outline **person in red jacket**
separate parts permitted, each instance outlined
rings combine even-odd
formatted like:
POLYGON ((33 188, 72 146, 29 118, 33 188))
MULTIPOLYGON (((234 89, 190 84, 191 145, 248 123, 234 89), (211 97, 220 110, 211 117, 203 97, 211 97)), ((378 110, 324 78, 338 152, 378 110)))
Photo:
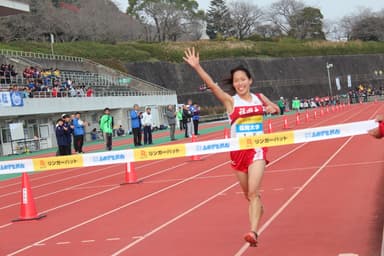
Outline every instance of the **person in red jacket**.
POLYGON ((377 128, 370 130, 368 133, 372 136, 378 139, 382 138, 384 135, 384 116, 382 115, 378 115, 376 118, 376 120, 379 124, 377 128))

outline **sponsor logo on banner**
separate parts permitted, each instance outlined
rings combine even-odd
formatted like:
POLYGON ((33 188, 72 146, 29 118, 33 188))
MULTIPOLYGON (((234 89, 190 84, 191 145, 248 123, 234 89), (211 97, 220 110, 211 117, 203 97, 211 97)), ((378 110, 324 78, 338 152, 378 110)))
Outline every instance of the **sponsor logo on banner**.
POLYGON ((230 144, 229 142, 226 142, 222 143, 213 143, 204 145, 200 145, 196 146, 196 151, 208 151, 224 149, 228 149, 230 148, 230 144))
POLYGON ((157 147, 150 147, 142 149, 135 149, 133 150, 134 156, 134 160, 137 161, 154 160, 172 158, 178 157, 182 157, 186 155, 186 149, 185 145, 180 144, 177 144, 173 145, 157 147))
POLYGON ((124 160, 126 159, 125 155, 121 153, 122 154, 105 155, 101 155, 92 157, 93 162, 111 162, 115 161, 124 160))
POLYGON ((263 134, 255 136, 251 136, 243 137, 239 138, 239 141, 240 149, 247 149, 263 147, 275 146, 293 144, 294 142, 294 133, 295 132, 291 131, 289 132, 275 133, 267 134, 263 134))
POLYGON ((316 131, 305 133, 305 138, 311 138, 328 137, 342 134, 340 129, 327 129, 329 130, 324 130, 316 131))
POLYGON ((32 159, 35 171, 40 171, 51 170, 62 169, 79 167, 83 167, 83 158, 80 154, 75 156, 62 156, 58 157, 42 158, 32 159))
POLYGON ((0 174, 7 174, 16 173, 29 172, 33 171, 32 161, 29 159, 25 160, 7 161, 4 161, 0 162, 0 174))

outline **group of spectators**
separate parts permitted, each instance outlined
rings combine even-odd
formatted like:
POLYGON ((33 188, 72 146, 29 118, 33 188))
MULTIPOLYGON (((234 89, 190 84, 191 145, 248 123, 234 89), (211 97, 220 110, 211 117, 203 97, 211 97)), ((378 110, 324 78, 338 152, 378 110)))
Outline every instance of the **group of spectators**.
POLYGON ((73 143, 74 149, 76 153, 84 153, 83 148, 85 132, 85 127, 89 124, 85 121, 81 120, 81 114, 78 112, 72 115, 64 114, 56 121, 55 131, 58 148, 56 155, 58 156, 67 155, 72 155, 72 141, 73 143))
POLYGON ((10 64, 1 64, 0 69, 0 84, 11 84, 18 73, 15 70, 14 66, 10 64))
POLYGON ((384 87, 382 86, 374 88, 370 87, 372 86, 367 86, 360 84, 360 85, 353 89, 348 91, 349 102, 352 104, 362 102, 368 102, 368 97, 372 96, 376 96, 376 95, 380 96, 384 95, 384 87))
POLYGON ((23 76, 26 80, 27 86, 24 91, 28 92, 28 97, 33 97, 37 94, 40 97, 89 97, 93 96, 94 90, 90 87, 87 88, 85 85, 79 85, 73 81, 69 79, 62 79, 60 70, 56 68, 57 69, 39 69, 35 67, 27 67, 23 72, 23 76))
POLYGON ((181 131, 185 129, 185 136, 186 138, 190 137, 194 134, 195 135, 199 135, 198 128, 199 128, 200 112, 200 108, 197 103, 192 103, 192 100, 188 100, 187 104, 182 105, 178 110, 177 114, 177 118, 179 122, 179 127, 181 131))

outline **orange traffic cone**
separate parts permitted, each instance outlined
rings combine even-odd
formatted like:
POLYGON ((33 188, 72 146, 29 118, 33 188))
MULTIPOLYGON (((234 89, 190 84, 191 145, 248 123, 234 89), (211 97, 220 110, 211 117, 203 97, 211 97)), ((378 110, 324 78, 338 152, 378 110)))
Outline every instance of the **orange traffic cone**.
POLYGON ((20 213, 20 217, 17 219, 11 220, 15 222, 18 221, 34 220, 38 220, 44 217, 46 217, 46 215, 42 214, 39 215, 37 212, 32 194, 31 188, 29 183, 29 179, 27 173, 23 173, 22 176, 22 185, 21 202, 20 213))
POLYGON ((329 110, 329 106, 327 105, 326 109, 326 113, 327 113, 331 112, 329 110))
POLYGON ((224 138, 227 139, 230 137, 229 134, 228 128, 225 127, 224 130, 224 138))
POLYGON ((133 163, 131 162, 127 162, 125 165, 125 182, 123 183, 121 183, 121 185, 132 184, 137 184, 141 182, 142 181, 138 181, 137 178, 133 163))
POLYGON ((268 133, 272 133, 273 131, 272 127, 272 123, 270 119, 268 121, 268 133))
POLYGON ((289 129, 287 116, 284 116, 284 122, 283 129, 289 129))
POLYGON ((307 109, 306 111, 305 118, 306 122, 309 122, 309 113, 307 109))
POLYGON ((314 110, 314 119, 317 119, 317 110, 314 110))
POLYGON ((300 113, 297 113, 296 116, 296 125, 300 125, 300 113))
POLYGON ((320 116, 324 116, 324 112, 323 107, 321 107, 320 114, 320 116))
MULTIPOLYGON (((201 160, 200 156, 198 155, 192 155, 191 158, 192 161, 196 161, 201 160)), ((196 142, 196 136, 194 135, 192 135, 192 143, 195 142, 196 142)))

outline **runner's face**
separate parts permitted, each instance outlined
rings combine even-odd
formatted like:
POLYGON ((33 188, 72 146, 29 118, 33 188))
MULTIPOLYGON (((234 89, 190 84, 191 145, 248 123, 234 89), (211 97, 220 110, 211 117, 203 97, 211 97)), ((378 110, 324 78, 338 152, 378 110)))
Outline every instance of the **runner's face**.
POLYGON ((236 91, 237 94, 240 95, 245 95, 249 93, 250 91, 250 86, 252 83, 252 79, 248 78, 247 74, 244 71, 240 70, 233 73, 233 86, 236 91))

